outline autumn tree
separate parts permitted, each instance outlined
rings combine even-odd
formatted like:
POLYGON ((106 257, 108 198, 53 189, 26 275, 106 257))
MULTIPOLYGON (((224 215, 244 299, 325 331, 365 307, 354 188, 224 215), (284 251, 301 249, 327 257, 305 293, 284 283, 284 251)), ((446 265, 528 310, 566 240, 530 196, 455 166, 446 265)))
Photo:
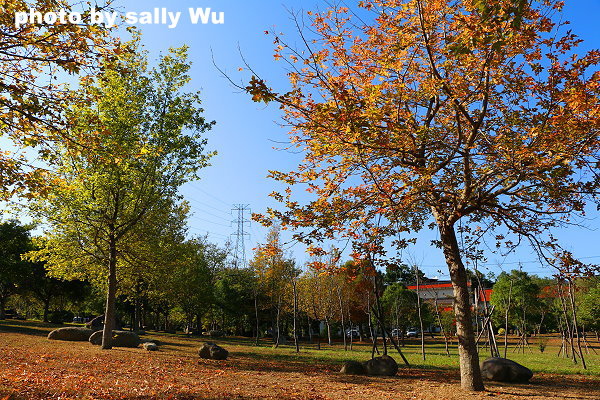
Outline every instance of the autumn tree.
POLYGON ((313 320, 325 323, 327 334, 328 344, 332 345, 331 327, 331 323, 336 320, 338 308, 336 294, 335 276, 322 273, 318 270, 311 267, 300 277, 299 286, 300 309, 308 315, 313 320))
POLYGON ((189 180, 196 178, 199 170, 206 165, 211 154, 205 151, 206 140, 202 134, 212 126, 203 117, 198 93, 188 93, 183 90, 190 80, 186 47, 172 49, 161 57, 156 67, 149 70, 145 54, 139 47, 139 36, 134 33, 134 40, 128 45, 131 50, 114 59, 105 60, 103 73, 94 80, 85 79, 81 84, 82 96, 88 98, 87 102, 65 110, 73 132, 91 138, 85 148, 59 147, 52 160, 61 179, 53 188, 48 200, 39 204, 35 211, 48 221, 50 227, 42 249, 35 253, 35 258, 46 262, 49 269, 55 276, 72 277, 82 276, 106 285, 107 291, 102 349, 111 348, 112 331, 115 315, 115 305, 118 286, 118 271, 123 271, 129 261, 123 256, 129 251, 139 249, 135 244, 143 243, 149 232, 160 232, 161 223, 177 216, 179 207, 178 187, 189 180))
POLYGON ((281 325, 282 313, 289 304, 292 282, 299 274, 292 259, 285 254, 284 248, 280 238, 280 231, 278 227, 274 225, 267 234, 266 243, 257 246, 254 257, 250 262, 250 266, 254 271, 258 280, 257 284, 263 293, 269 298, 271 313, 272 326, 274 330, 273 335, 276 347, 280 344, 281 334, 281 325))
MULTIPOLYGON (((72 144, 84 144, 85 138, 77 137, 73 131, 67 131, 63 110, 64 103, 79 101, 76 93, 67 89, 57 78, 72 75, 88 75, 97 73, 100 57, 116 53, 117 47, 110 35, 110 31, 102 26, 86 24, 90 10, 73 6, 74 2, 65 0, 4 0, 0 6, 0 137, 7 137, 14 146, 13 151, 0 152, 0 196, 6 198, 29 189, 31 194, 41 190, 46 178, 46 171, 31 163, 21 150, 28 147, 31 155, 37 151, 44 153, 53 141, 68 141, 72 144), (86 23, 49 24, 27 23, 15 26, 15 12, 28 12, 31 7, 41 13, 64 11, 79 11, 86 23)), ((96 4, 99 9, 105 9, 111 4, 110 0, 96 4)))
POLYGON ((274 195, 287 209, 271 209, 262 221, 277 220, 285 227, 299 230, 297 238, 305 241, 315 254, 321 240, 337 237, 354 241, 360 228, 370 231, 365 251, 386 252, 378 236, 392 237, 401 249, 416 239, 415 233, 428 226, 439 231, 438 247, 443 251, 453 286, 462 388, 484 390, 473 329, 466 270, 457 233, 459 223, 467 247, 484 234, 511 250, 526 238, 542 258, 549 258, 560 249, 551 231, 581 214, 598 192, 599 128, 600 52, 574 53, 580 40, 560 22, 560 1, 503 0, 492 2, 477 0, 367 0, 359 2, 360 11, 334 6, 322 11, 309 13, 310 22, 296 16, 301 48, 277 34, 275 58, 287 61, 291 88, 288 92, 273 90, 256 73, 245 88, 255 101, 279 102, 290 130, 291 148, 305 155, 296 172, 273 171, 270 175, 290 188, 274 195), (305 187, 311 196, 305 204, 292 197, 297 186, 305 187))

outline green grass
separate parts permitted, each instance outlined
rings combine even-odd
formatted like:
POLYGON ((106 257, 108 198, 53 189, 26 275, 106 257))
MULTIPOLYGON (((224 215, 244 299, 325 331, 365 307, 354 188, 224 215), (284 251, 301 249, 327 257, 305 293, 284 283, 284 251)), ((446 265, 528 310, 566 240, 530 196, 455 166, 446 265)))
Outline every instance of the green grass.
MULTIPOLYGON (((269 342, 264 339, 258 347, 254 346, 254 341, 235 338, 216 338, 215 341, 231 347, 237 353, 258 359, 271 359, 294 362, 318 363, 327 364, 341 364, 345 361, 351 360, 362 361, 369 359, 371 355, 371 346, 367 344, 354 344, 353 350, 344 351, 342 343, 336 343, 332 346, 321 344, 321 350, 317 350, 314 344, 301 343, 299 354, 295 352, 293 345, 281 345, 275 350, 269 342)), ((580 374, 600 376, 600 355, 595 355, 591 348, 588 353, 583 349, 588 370, 584 370, 580 362, 574 364, 572 360, 557 356, 559 347, 556 343, 548 344, 544 352, 540 352, 537 346, 537 338, 532 338, 530 348, 526 348, 525 352, 515 352, 515 345, 509 345, 507 357, 537 372, 560 374, 580 374)), ((420 343, 417 339, 409 342, 401 349, 411 365, 418 368, 433 369, 459 369, 458 352, 456 345, 450 346, 450 356, 446 356, 444 344, 437 338, 433 340, 426 338, 426 361, 422 360, 420 343)), ((391 345, 387 348, 389 354, 402 364, 402 360, 395 349, 391 345)), ((480 345, 480 358, 484 359, 490 356, 489 350, 480 345)), ((600 354, 600 344, 589 338, 589 343, 600 354)), ((503 346, 499 343, 501 355, 503 354, 503 346)))
MULTIPOLYGON (((254 339, 249 338, 231 337, 222 338, 190 337, 180 334, 175 335, 158 332, 148 332, 144 337, 157 339, 173 347, 199 347, 203 341, 215 341, 237 354, 261 361, 277 360, 285 362, 330 365, 341 364, 347 360, 365 361, 371 357, 371 345, 366 343, 355 343, 352 350, 344 351, 342 343, 336 343, 332 346, 321 342, 321 350, 317 350, 316 344, 301 343, 299 353, 295 353, 294 345, 281 345, 276 350, 268 339, 262 339, 259 346, 254 346, 254 339)), ((523 352, 516 352, 514 343, 509 345, 507 357, 530 368, 535 372, 558 374, 580 374, 600 376, 600 345, 594 338, 588 338, 589 343, 599 354, 595 354, 591 348, 588 353, 583 349, 588 369, 584 370, 580 362, 575 365, 571 359, 557 356, 560 344, 557 338, 551 336, 545 351, 541 354, 535 337, 530 339, 531 346, 523 352)), ((422 359, 419 339, 408 340, 402 350, 412 367, 430 369, 459 369, 456 344, 450 345, 450 356, 446 356, 443 342, 439 338, 431 339, 426 337, 426 361, 422 359)), ((34 321, 0 320, 0 331, 22 333, 38 336, 46 336, 48 332, 60 326, 34 321)), ((391 344, 388 348, 389 354, 402 364, 401 359, 391 344)), ((489 349, 480 347, 480 359, 489 357, 489 349)), ((502 343, 499 337, 500 352, 504 353, 502 343)))

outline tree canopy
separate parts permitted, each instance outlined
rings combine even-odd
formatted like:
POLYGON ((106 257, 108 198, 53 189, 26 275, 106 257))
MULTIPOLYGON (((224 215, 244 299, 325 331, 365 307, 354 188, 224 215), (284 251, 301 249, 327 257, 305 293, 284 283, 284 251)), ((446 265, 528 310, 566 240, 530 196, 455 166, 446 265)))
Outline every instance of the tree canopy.
POLYGON ((60 180, 52 189, 48 199, 40 201, 36 211, 49 222, 51 229, 41 243, 42 248, 34 253, 36 259, 46 261, 51 272, 57 276, 76 278, 82 277, 102 281, 109 271, 104 348, 110 348, 110 334, 117 288, 117 270, 145 267, 149 263, 137 262, 146 254, 169 254, 165 246, 183 241, 187 208, 179 202, 178 187, 189 180, 197 178, 198 171, 207 165, 212 153, 205 151, 206 140, 202 134, 213 126, 203 118, 199 93, 185 93, 185 87, 190 81, 186 47, 172 49, 161 57, 157 66, 149 70, 145 54, 139 46, 139 36, 134 33, 134 40, 127 45, 131 49, 117 58, 105 60, 102 74, 93 80, 85 79, 81 86, 81 96, 88 100, 66 109, 73 132, 89 138, 87 147, 59 146, 51 156, 60 180))
MULTIPOLYGON (((81 100, 61 82, 57 80, 58 76, 79 75, 84 76, 96 73, 101 58, 119 53, 119 47, 108 30, 99 25, 75 24, 47 24, 41 25, 27 23, 15 28, 15 13, 33 8, 41 13, 54 12, 62 9, 68 12, 74 9, 72 2, 64 0, 4 0, 0 6, 0 137, 8 137, 17 149, 32 148, 45 154, 48 145, 55 141, 66 141, 79 144, 85 143, 84 139, 65 129, 68 124, 64 117, 63 104, 81 100)), ((5 198, 15 193, 25 192, 32 195, 44 187, 47 179, 47 172, 38 165, 33 165, 22 152, 1 152, 0 157, 0 198, 5 198)), ((112 1, 108 0, 104 4, 98 3, 97 7, 108 7, 112 1)), ((82 10, 85 19, 90 10, 82 10)))
POLYGON ((474 0, 362 0, 359 13, 334 5, 323 11, 309 13, 311 26, 297 19, 302 48, 296 48, 284 35, 275 35, 275 58, 287 61, 291 90, 282 93, 270 88, 262 78, 254 75, 246 88, 255 101, 280 102, 286 124, 291 127, 291 146, 305 155, 296 171, 273 171, 270 176, 290 187, 284 192, 272 195, 283 204, 285 210, 271 209, 260 221, 278 220, 283 226, 300 230, 296 237, 308 243, 317 254, 322 240, 339 236, 355 243, 358 255, 385 253, 384 237, 392 237, 401 249, 415 240, 415 233, 427 226, 437 228, 440 235, 436 244, 443 250, 454 287, 462 387, 483 390, 471 322, 467 278, 456 229, 459 224, 465 249, 488 234, 501 247, 512 249, 526 238, 548 263, 561 249, 551 230, 583 214, 586 204, 596 203, 600 178, 596 171, 599 160, 600 89, 599 50, 580 55, 575 52, 579 40, 557 17, 563 4, 558 1, 535 2, 504 0, 491 3, 474 0), (294 200, 294 186, 302 186, 313 195, 307 205, 294 200))

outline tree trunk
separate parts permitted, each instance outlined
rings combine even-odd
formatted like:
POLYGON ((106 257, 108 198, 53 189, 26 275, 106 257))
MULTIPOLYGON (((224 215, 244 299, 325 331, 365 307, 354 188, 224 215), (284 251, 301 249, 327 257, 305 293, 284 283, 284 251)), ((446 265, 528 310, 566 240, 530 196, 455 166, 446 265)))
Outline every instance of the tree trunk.
POLYGON ((298 333, 297 332, 297 283, 295 279, 294 278, 293 285, 293 329, 294 333, 295 353, 299 353, 298 333))
POLYGON ((417 299, 418 317, 420 325, 421 337, 421 344, 422 360, 425 361, 426 359, 425 347, 424 336, 425 336, 424 331, 422 315, 421 309, 420 294, 420 286, 418 270, 417 266, 415 264, 414 269, 415 269, 416 287, 417 299))
POLYGON ((384 355, 387 355, 386 327, 385 325, 383 309, 380 299, 378 282, 377 275, 374 278, 374 291, 376 303, 375 304, 375 310, 374 308, 376 318, 379 323, 382 336, 383 352, 384 355))
POLYGON ((440 333, 443 335, 444 339, 445 347, 445 351, 447 356, 450 356, 448 344, 448 338, 443 326, 440 315, 439 310, 438 303, 437 292, 434 291, 435 299, 434 297, 435 310, 438 323, 440 327, 440 333))
POLYGON ((460 257, 460 251, 453 225, 440 220, 440 215, 435 214, 438 225, 445 258, 448 266, 453 288, 454 296, 454 307, 456 320, 458 345, 461 379, 461 387, 466 390, 477 391, 483 391, 484 387, 481 373, 472 322, 471 309, 466 271, 463 263, 460 257))
POLYGON ((5 296, 0 296, 0 320, 4 320, 5 318, 5 302, 6 304, 5 296))
POLYGON ((280 343, 280 318, 281 302, 279 298, 277 305, 276 322, 276 330, 275 343, 274 347, 277 349, 280 343))
POLYGON ((568 291, 570 302, 571 307, 574 330, 576 335, 578 352, 584 369, 588 369, 582 351, 581 345, 581 341, 579 333, 577 317, 575 300, 574 295, 573 284, 571 278, 568 281, 568 291))
POLYGON ((258 296, 259 295, 255 294, 254 299, 255 316, 256 328, 256 334, 255 345, 257 346, 259 345, 260 329, 259 319, 258 312, 258 296))
POLYGON ((44 299, 43 304, 44 302, 43 317, 43 322, 47 323, 49 322, 48 318, 49 312, 50 302, 50 298, 46 298, 48 299, 44 299))
POLYGON ((340 309, 341 322, 342 332, 343 341, 344 347, 344 351, 347 351, 347 344, 345 328, 345 323, 343 306, 341 294, 341 289, 342 288, 338 287, 338 297, 340 309))
POLYGON ((114 325, 115 319, 116 297, 117 285, 116 268, 117 258, 116 241, 114 237, 111 237, 109 244, 109 264, 108 287, 105 311, 103 332, 101 349, 112 349, 112 332, 114 325))
POLYGON ((508 302, 507 307, 505 311, 505 323, 504 344, 504 358, 506 358, 507 357, 508 339, 507 340, 508 332, 508 318, 510 310, 511 304, 511 300, 513 281, 512 279, 510 280, 509 293, 508 302))

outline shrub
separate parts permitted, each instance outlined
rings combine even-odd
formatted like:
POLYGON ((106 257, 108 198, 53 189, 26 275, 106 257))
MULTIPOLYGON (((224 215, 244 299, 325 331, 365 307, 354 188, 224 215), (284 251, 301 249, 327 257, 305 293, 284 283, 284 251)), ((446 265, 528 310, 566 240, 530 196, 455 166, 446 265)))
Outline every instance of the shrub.
POLYGON ((61 324, 65 322, 70 322, 73 320, 74 316, 73 312, 62 310, 57 310, 59 311, 54 311, 49 314, 49 322, 53 323, 54 324, 61 324))

